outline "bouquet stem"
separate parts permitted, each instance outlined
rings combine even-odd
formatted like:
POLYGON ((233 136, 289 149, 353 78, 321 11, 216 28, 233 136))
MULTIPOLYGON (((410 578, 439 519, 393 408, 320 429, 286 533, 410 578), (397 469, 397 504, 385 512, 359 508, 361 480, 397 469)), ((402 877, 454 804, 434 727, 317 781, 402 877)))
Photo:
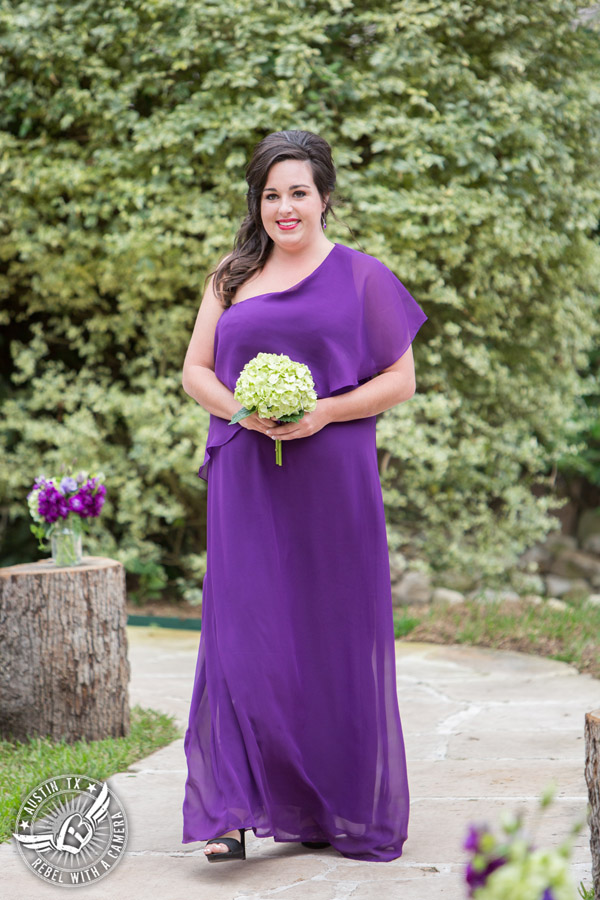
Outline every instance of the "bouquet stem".
POLYGON ((282 466, 282 449, 281 445, 282 443, 280 439, 276 439, 275 443, 276 459, 276 464, 282 466))

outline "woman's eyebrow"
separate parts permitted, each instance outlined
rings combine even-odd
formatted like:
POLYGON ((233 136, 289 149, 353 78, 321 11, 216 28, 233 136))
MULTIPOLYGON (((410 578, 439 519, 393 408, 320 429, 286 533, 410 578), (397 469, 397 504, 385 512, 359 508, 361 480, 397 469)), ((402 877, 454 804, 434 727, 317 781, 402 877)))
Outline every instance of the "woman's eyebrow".
MULTIPOLYGON (((305 187, 310 189, 310 186, 305 184, 298 184, 296 185, 291 185, 289 189, 292 190, 301 187, 305 187)), ((265 188, 263 192, 265 192, 272 191, 277 192, 275 188, 265 188)))

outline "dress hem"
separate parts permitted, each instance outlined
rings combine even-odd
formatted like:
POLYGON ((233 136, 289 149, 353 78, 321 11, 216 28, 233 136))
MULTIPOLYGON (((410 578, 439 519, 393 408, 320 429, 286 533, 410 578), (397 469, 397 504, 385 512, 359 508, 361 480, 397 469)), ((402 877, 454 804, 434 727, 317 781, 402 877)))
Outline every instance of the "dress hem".
MULTIPOLYGON (((326 841, 330 843, 332 848, 341 855, 346 858, 360 861, 375 862, 388 862, 398 859, 402 856, 404 844, 406 839, 402 842, 402 846, 400 852, 392 851, 394 855, 387 856, 383 855, 375 856, 374 854, 366 853, 362 854, 345 852, 336 847, 334 843, 330 840, 330 836, 301 836, 297 838, 286 838, 278 837, 275 833, 271 832, 267 834, 256 835, 255 826, 237 826, 238 830, 242 828, 247 831, 253 831, 256 837, 260 839, 271 837, 277 843, 302 843, 303 841, 316 842, 322 842, 326 841)), ((180 842, 183 844, 197 843, 208 840, 214 839, 212 838, 185 838, 180 842)))

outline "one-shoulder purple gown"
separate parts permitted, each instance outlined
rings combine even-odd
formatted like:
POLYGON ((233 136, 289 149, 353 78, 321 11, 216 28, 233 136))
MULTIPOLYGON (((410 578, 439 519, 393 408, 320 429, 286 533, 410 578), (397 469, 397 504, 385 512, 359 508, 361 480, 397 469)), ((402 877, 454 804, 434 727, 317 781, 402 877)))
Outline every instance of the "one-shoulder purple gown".
MULTIPOLYGON (((210 839, 234 828, 251 828, 257 837, 271 836, 278 842, 328 841, 346 858, 385 862, 400 857, 407 834, 409 799, 404 747, 396 689, 394 639, 387 535, 376 451, 376 416, 329 424, 312 436, 282 442, 282 467, 275 464, 275 442, 265 435, 211 414, 205 458, 198 475, 207 482, 207 569, 203 585, 202 628, 185 747, 188 769, 183 806, 183 843, 210 839)), ((375 257, 336 243, 325 260, 293 288, 247 298, 224 311, 217 323, 214 346, 215 374, 232 392, 243 366, 259 352, 285 354, 311 368, 318 398, 353 390, 403 355, 427 317, 397 277, 375 257)))

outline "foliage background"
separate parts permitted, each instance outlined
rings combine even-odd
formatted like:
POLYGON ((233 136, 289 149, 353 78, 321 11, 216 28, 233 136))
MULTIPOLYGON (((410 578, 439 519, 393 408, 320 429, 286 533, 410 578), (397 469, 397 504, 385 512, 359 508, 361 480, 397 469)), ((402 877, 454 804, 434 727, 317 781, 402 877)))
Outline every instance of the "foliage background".
POLYGON ((378 442, 390 543, 428 566, 494 576, 550 528, 557 464, 580 459, 584 430, 592 425, 597 373, 589 358, 598 336, 600 94, 597 87, 598 33, 575 23, 577 6, 564 0, 475 2, 419 0, 213 0, 81 0, 67 4, 31 0, 4 4, 0 11, 0 352, 2 557, 5 565, 38 557, 24 501, 36 474, 56 471, 62 461, 106 472, 109 499, 85 551, 122 560, 133 596, 148 597, 163 590, 197 602, 205 563, 205 487, 196 474, 203 457, 209 415, 181 388, 181 368, 207 274, 231 244, 245 207, 244 165, 254 144, 273 129, 303 128, 321 133, 332 145, 338 170, 338 222, 330 221, 328 237, 377 256, 393 269, 430 316, 414 345, 419 392, 410 401, 385 413, 378 422, 378 442))

